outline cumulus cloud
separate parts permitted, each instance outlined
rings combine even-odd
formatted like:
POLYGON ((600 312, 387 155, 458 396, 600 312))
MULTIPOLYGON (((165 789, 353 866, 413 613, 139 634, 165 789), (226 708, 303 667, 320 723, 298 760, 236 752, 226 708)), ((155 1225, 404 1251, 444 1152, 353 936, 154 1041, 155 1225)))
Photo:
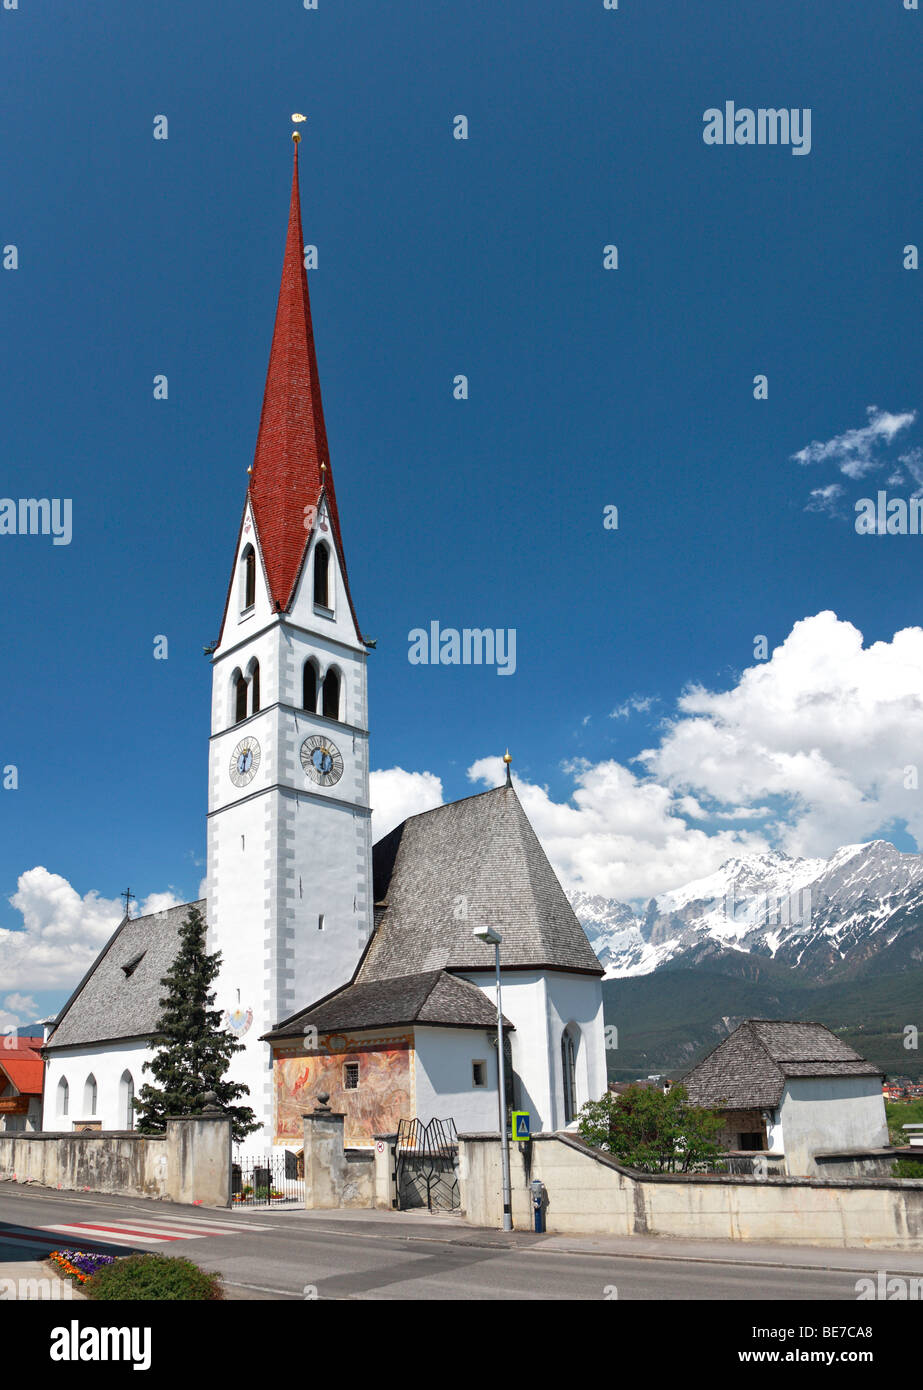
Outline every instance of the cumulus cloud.
POLYGON ((919 846, 923 843, 923 809, 916 765, 923 739, 923 629, 910 627, 865 648, 860 630, 828 611, 800 621, 768 660, 747 668, 732 689, 718 693, 699 686, 686 690, 657 747, 645 750, 638 759, 659 785, 707 800, 720 810, 775 805, 778 817, 769 830, 778 846, 792 854, 827 855, 840 845, 871 838, 889 826, 904 824, 919 846))
POLYGON ((0 1032, 12 1031, 37 1021, 38 1007, 36 1002, 31 996, 15 993, 6 996, 0 1004, 0 1032))
POLYGON ((441 779, 431 772, 410 772, 398 767, 370 772, 370 794, 372 806, 372 841, 377 841, 408 817, 441 805, 443 801, 443 791, 441 779))
MULTIPOLYGON (((83 975, 124 914, 123 904, 119 898, 105 900, 94 890, 82 896, 65 878, 38 865, 19 876, 16 892, 9 899, 10 905, 22 915, 22 928, 0 928, 0 977, 6 987, 21 987, 32 991, 71 988, 83 975)), ((140 906, 141 913, 158 910, 181 901, 171 892, 151 894, 140 906)))
POLYGON ((881 410, 873 405, 866 408, 868 425, 851 429, 826 441, 813 441, 792 456, 795 461, 803 465, 825 462, 833 462, 844 475, 852 479, 860 478, 882 465, 881 450, 892 442, 898 433, 913 424, 916 418, 916 411, 896 413, 881 410))

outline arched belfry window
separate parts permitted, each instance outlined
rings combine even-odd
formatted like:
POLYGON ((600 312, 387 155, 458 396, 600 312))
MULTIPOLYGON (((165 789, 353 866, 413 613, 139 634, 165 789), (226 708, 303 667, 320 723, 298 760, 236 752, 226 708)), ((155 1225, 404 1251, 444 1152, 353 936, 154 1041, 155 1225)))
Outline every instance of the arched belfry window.
POLYGON ((318 670, 315 662, 311 658, 305 662, 303 670, 303 709, 314 713, 317 709, 318 677, 318 670))
POLYGON ((246 679, 242 674, 238 673, 234 682, 235 724, 247 718, 247 700, 248 692, 246 679))
POLYGON ((568 1124, 576 1118, 577 1108, 576 1075, 577 1036, 573 1025, 569 1025, 564 1031, 561 1041, 564 1107, 564 1124, 568 1124))
POLYGON ((338 721, 340 717, 340 675, 335 669, 331 669, 325 676, 323 684, 323 699, 322 712, 325 717, 338 721))
POLYGON ((254 661, 252 667, 250 679, 251 693, 251 713, 254 714, 260 711, 260 670, 258 661, 254 661))
POLYGON ((243 551, 241 559, 242 579, 241 607, 244 612, 255 604, 256 571, 255 552, 253 546, 248 544, 243 551))
POLYGON ((330 607, 329 560, 329 548, 324 544, 318 544, 315 549, 314 556, 314 604, 328 608, 330 607))

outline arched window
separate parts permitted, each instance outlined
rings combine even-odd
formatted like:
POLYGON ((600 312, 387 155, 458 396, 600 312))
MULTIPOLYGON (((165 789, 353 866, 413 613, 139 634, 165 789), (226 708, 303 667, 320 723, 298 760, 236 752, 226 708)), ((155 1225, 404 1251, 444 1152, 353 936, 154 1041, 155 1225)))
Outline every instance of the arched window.
POLYGON ((247 682, 243 675, 238 674, 235 684, 235 723, 239 723, 247 717, 247 682))
POLYGON ((315 549, 314 556, 314 604, 330 608, 329 597, 329 550, 325 544, 318 544, 315 549))
POLYGON ((573 1026, 569 1025, 564 1031, 561 1041, 564 1105, 564 1120, 565 1126, 574 1120, 577 1112, 576 1067, 577 1039, 573 1026))
POLYGON ((324 716, 335 720, 339 720, 340 694, 340 675, 335 669, 331 669, 324 678, 323 687, 323 699, 322 712, 324 716))
POLYGON ((314 661, 310 659, 304 663, 303 674, 303 709, 312 712, 317 712, 318 670, 314 661))
POLYGON ((251 686, 251 713, 254 714, 260 711, 260 676, 259 663, 255 661, 252 666, 250 682, 251 686))
POLYGON ((134 1093, 134 1080, 129 1070, 124 1071, 120 1080, 120 1097, 124 1128, 129 1130, 135 1128, 135 1113, 133 1105, 134 1093))
POLYGON ((254 547, 248 544, 243 551, 241 559, 241 610, 245 611, 253 606, 255 601, 256 568, 254 547))
POLYGON ((57 1110, 60 1115, 67 1116, 69 1112, 69 1085, 66 1078, 62 1077, 59 1081, 57 1089, 57 1110))
POLYGON ((98 1088, 95 1076, 91 1073, 87 1078, 84 1089, 84 1108, 86 1116, 94 1116, 97 1112, 98 1088))

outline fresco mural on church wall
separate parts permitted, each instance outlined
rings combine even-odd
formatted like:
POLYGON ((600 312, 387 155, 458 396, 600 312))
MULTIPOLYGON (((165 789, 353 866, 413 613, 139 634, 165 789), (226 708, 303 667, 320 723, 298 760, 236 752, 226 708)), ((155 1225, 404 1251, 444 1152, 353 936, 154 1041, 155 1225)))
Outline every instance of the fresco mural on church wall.
POLYGON ((318 1095, 328 1093, 331 1110, 344 1113, 344 1143, 351 1147, 373 1147, 375 1134, 396 1132, 399 1119, 413 1117, 412 1033, 379 1039, 339 1035, 321 1036, 319 1051, 292 1055, 277 1050, 273 1060, 276 1143, 290 1144, 303 1142, 303 1115, 316 1109, 318 1095), (355 1089, 345 1089, 345 1064, 359 1064, 359 1086, 355 1089))

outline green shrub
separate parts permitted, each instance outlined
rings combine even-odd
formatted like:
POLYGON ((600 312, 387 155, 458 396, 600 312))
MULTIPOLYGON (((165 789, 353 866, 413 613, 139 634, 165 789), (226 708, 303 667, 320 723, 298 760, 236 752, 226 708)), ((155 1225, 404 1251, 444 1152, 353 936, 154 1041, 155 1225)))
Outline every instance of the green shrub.
POLYGON ((132 1255, 119 1260, 94 1274, 83 1286, 84 1293, 91 1299, 111 1301, 120 1300, 168 1301, 217 1300, 224 1297, 219 1275, 206 1273, 188 1259, 150 1253, 132 1255))
POLYGON ((892 1177, 899 1178, 918 1179, 923 1178, 923 1160, 899 1159, 894 1164, 892 1170, 892 1177))

